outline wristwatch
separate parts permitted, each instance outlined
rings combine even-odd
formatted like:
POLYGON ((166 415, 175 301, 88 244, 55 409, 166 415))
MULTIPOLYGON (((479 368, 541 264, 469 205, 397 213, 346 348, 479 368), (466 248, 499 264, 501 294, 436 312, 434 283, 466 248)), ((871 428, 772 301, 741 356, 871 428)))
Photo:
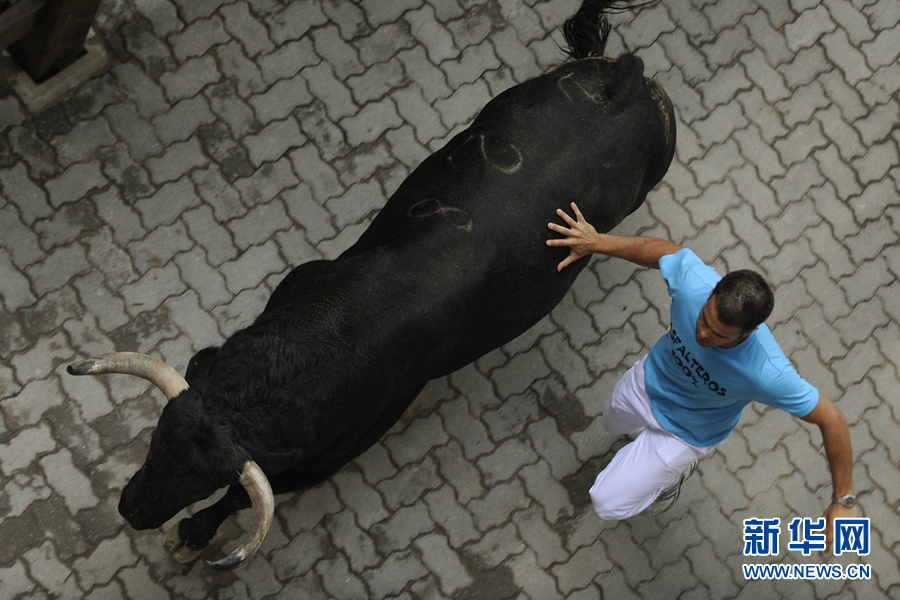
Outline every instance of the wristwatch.
POLYGON ((838 504, 844 507, 849 508, 853 507, 856 503, 856 496, 851 494, 840 497, 832 496, 832 504, 838 504))

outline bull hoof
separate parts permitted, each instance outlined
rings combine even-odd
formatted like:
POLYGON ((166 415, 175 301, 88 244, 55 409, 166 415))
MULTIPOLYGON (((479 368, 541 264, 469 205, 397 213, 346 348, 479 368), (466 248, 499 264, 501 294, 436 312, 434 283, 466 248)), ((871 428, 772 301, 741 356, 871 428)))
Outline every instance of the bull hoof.
POLYGON ((179 532, 179 524, 175 524, 167 533, 163 542, 163 547, 174 561, 184 564, 189 563, 195 560, 199 555, 201 551, 191 550, 186 546, 179 532))

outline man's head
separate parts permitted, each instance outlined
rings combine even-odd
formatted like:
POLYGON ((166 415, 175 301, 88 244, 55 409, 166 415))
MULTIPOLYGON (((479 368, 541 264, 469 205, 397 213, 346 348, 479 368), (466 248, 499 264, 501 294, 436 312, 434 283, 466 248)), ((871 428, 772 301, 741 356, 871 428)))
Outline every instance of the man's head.
POLYGON ((759 274, 748 270, 739 270, 730 273, 723 277, 710 294, 710 298, 703 306, 698 318, 696 339, 701 346, 731 348, 745 340, 771 313, 774 303, 774 295, 769 285, 759 274))

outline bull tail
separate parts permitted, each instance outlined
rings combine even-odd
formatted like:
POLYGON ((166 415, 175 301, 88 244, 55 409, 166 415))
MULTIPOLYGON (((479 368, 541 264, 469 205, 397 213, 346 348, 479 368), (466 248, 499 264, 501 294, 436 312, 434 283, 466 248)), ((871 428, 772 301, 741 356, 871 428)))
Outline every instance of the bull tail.
POLYGON ((568 46, 562 50, 573 59, 579 59, 594 56, 603 56, 606 44, 611 28, 605 14, 613 12, 620 12, 643 6, 653 2, 649 2, 630 6, 610 0, 583 0, 582 6, 575 14, 565 21, 563 28, 563 34, 568 46))

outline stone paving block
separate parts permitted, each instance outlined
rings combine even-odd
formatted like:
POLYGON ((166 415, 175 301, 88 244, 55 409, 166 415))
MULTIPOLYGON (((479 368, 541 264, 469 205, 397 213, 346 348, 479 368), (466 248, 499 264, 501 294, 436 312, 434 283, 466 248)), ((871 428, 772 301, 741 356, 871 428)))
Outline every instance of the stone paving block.
POLYGON ((457 499, 452 486, 444 486, 425 495, 424 498, 434 522, 441 526, 446 531, 451 547, 459 548, 468 542, 480 539, 481 535, 475 527, 472 516, 457 499))
POLYGON ((365 14, 363 10, 357 6, 353 5, 330 5, 326 4, 321 7, 329 19, 337 24, 340 30, 342 39, 350 40, 369 31, 371 29, 366 20, 365 14))
MULTIPOLYGON (((705 148, 722 143, 733 135, 734 130, 747 126, 748 122, 743 115, 739 105, 732 103, 713 110, 708 117, 695 121, 691 127, 697 134, 700 142, 705 148)), ((708 83, 712 89, 717 89, 721 86, 721 82, 712 81, 708 83)), ((727 95, 730 99, 732 94, 727 95)))
MULTIPOLYGON (((42 180, 59 174, 61 170, 55 162, 53 149, 38 136, 34 123, 26 121, 22 125, 13 127, 9 131, 9 138, 8 143, 4 143, 4 151, 9 148, 26 163, 29 168, 35 175, 42 180)), ((4 164, 5 168, 12 165, 4 164)), ((8 159, 3 162, 8 164, 8 159)))
MULTIPOLYGON (((120 142, 113 146, 101 149, 97 155, 101 162, 104 174, 118 186, 106 190, 103 195, 107 197, 113 197, 120 202, 131 203, 138 199, 152 194, 154 190, 150 183, 149 176, 145 169, 130 157, 128 146, 120 142)), ((126 206, 123 211, 127 215, 129 210, 126 206)), ((116 215, 110 215, 108 218, 115 219, 116 215)))
POLYGON ((195 96, 207 85, 218 82, 221 77, 214 58, 209 54, 203 57, 187 59, 176 71, 163 74, 160 78, 160 84, 170 102, 174 102, 195 96))
POLYGON ((794 51, 811 46, 823 35, 834 31, 836 27, 825 5, 823 4, 813 9, 806 10, 800 14, 796 21, 788 24, 784 27, 785 38, 789 48, 794 51))
MULTIPOLYGON (((345 155, 332 161, 332 165, 338 173, 342 184, 348 187, 375 178, 382 188, 392 191, 398 188, 409 172, 405 167, 396 164, 396 160, 391 154, 390 146, 387 140, 383 137, 372 143, 361 145, 351 150, 345 155)), ((383 196, 383 191, 378 191, 379 195, 383 196)))
MULTIPOLYGON (((0 445, 0 467, 5 476, 9 477, 18 471, 26 469, 41 455, 47 454, 55 450, 57 444, 52 437, 50 428, 45 424, 38 424, 38 426, 19 429, 16 435, 5 443, 0 445)), ((7 410, 3 409, 5 419, 7 416, 7 410)))
POLYGON ((224 263, 221 267, 227 286, 232 293, 237 293, 243 290, 252 288, 260 283, 266 275, 283 271, 285 265, 279 254, 277 245, 272 239, 262 245, 250 247, 235 260, 224 263))
MULTIPOLYGON (((717 499, 723 513, 726 517, 730 516, 733 512, 747 507, 750 503, 741 481, 729 469, 725 468, 723 456, 713 454, 704 459, 704 472, 709 471, 709 475, 704 476, 702 481, 703 487, 709 491, 717 499)), ((721 528, 727 522, 729 529, 737 530, 739 526, 722 517, 714 519, 710 526, 721 528)), ((708 517, 703 513, 698 511, 698 526, 704 530, 704 520, 708 517)), ((775 483, 773 478, 771 483, 775 483)))
POLYGON ((377 443, 352 462, 361 470, 366 481, 373 485, 378 482, 396 475, 398 470, 395 464, 393 463, 387 450, 382 443, 377 443))
POLYGON ((133 566, 137 560, 129 545, 127 538, 123 533, 115 538, 105 540, 87 557, 76 559, 74 565, 80 585, 84 589, 90 589, 97 585, 101 585, 109 582, 118 569, 127 566, 133 566))
POLYGON ((858 118, 868 114, 869 110, 864 104, 860 95, 857 90, 847 84, 839 73, 827 73, 818 79, 819 83, 823 86, 826 94, 837 106, 844 118, 850 123, 858 118))
POLYGON ((521 471, 524 466, 535 462, 539 459, 526 440, 512 438, 507 440, 499 446, 490 454, 479 459, 476 464, 483 474, 486 485, 490 487, 500 482, 508 480, 515 474, 521 471))
POLYGON ((502 483, 491 488, 483 498, 471 500, 468 504, 468 509, 472 514, 476 527, 483 532, 501 525, 509 519, 509 515, 517 509, 523 509, 529 507, 529 501, 522 484, 515 480, 510 482, 502 483))
POLYGON ((244 216, 228 223, 227 227, 234 237, 235 244, 240 251, 244 251, 251 246, 263 244, 273 236, 275 232, 287 230, 293 226, 293 222, 288 216, 282 202, 276 200, 267 204, 260 204, 256 206, 244 216))
POLYGON ((98 502, 98 498, 94 495, 89 479, 78 469, 73 465, 71 453, 67 449, 63 449, 58 452, 43 457, 39 463, 47 479, 48 484, 62 496, 69 511, 73 515, 80 510, 95 506, 98 502))
POLYGON ((388 4, 383 3, 376 0, 362 0, 361 4, 362 8, 365 12, 369 22, 376 27, 395 21, 401 17, 406 11, 419 6, 419 3, 413 0, 402 0, 399 2, 392 2, 388 4))
POLYGON ((796 53, 794 60, 778 68, 782 74, 789 88, 794 89, 808 85, 817 80, 819 76, 829 72, 833 70, 833 65, 826 57, 823 47, 817 45, 803 49, 796 53))
POLYGON ((343 119, 340 124, 346 133, 348 142, 352 147, 373 142, 386 131, 401 126, 403 122, 397 112, 396 106, 390 99, 386 98, 378 102, 369 103, 362 108, 357 115, 343 119))
POLYGON ((391 61, 374 65, 358 76, 352 76, 347 79, 347 83, 353 93, 355 100, 362 105, 380 99, 393 90, 403 87, 406 82, 402 64, 398 61, 391 61))
MULTIPOLYGON (((35 580, 46 589, 54 591, 60 599, 71 600, 83 597, 83 592, 72 577, 70 568, 59 560, 52 542, 48 541, 38 548, 32 549, 23 555, 35 580)), ((4 577, 4 582, 8 581, 4 577)))
POLYGON ((313 0, 301 0, 300 2, 292 3, 278 13, 270 16, 266 19, 271 39, 277 46, 287 41, 299 39, 311 28, 323 25, 327 22, 327 17, 321 8, 320 3, 313 0))
POLYGON ((78 122, 67 135, 56 138, 53 142, 59 162, 64 168, 73 163, 86 161, 92 158, 99 148, 114 144, 116 140, 105 120, 101 119, 78 122))
MULTIPOLYGON (((174 142, 188 139, 200 125, 209 124, 216 120, 210 109, 207 100, 201 96, 196 96, 180 101, 169 111, 154 117, 151 121, 162 143, 168 145, 174 142)), ((147 149, 140 152, 144 156, 135 156, 135 151, 131 147, 133 159, 140 160, 151 154, 157 154, 162 150, 162 146, 153 146, 151 140, 145 143, 147 149)), ((128 140, 127 134, 119 134, 124 140, 128 140)))
POLYGON ((280 80, 263 94, 253 96, 249 102, 255 110, 256 115, 262 124, 267 124, 274 120, 284 120, 296 107, 312 102, 313 98, 308 89, 305 79, 299 75, 288 79, 280 80))
POLYGON ((5 594, 10 594, 10 598, 33 591, 34 583, 28 576, 24 561, 19 560, 13 563, 11 567, 0 569, 5 594))
POLYGON ((866 116, 855 121, 853 125, 859 132, 863 141, 867 147, 871 147, 875 143, 886 139, 889 132, 893 126, 900 118, 900 106, 896 103, 892 102, 887 104, 874 107, 866 116))
POLYGON ((539 14, 532 8, 526 4, 521 3, 514 0, 501 0, 500 5, 500 14, 504 21, 512 26, 515 30, 519 39, 523 44, 527 44, 545 37, 546 32, 540 18, 539 14))
POLYGON ((9 254, 4 249, 0 254, 0 278, 3 282, 0 292, 0 299, 7 311, 14 314, 20 307, 30 305, 38 300, 31 291, 28 279, 12 264, 9 254))
MULTIPOLYGON (((150 268, 166 265, 176 253, 189 250, 193 247, 193 242, 188 236, 185 226, 182 222, 178 221, 171 225, 158 227, 150 234, 143 239, 131 245, 131 258, 135 267, 135 271, 129 270, 127 259, 112 246, 107 252, 113 256, 108 262, 118 260, 122 270, 117 273, 98 260, 93 261, 100 265, 111 286, 117 287, 117 283, 133 282, 137 278, 137 274, 142 273, 150 268)), ((102 240, 108 244, 109 240, 102 240)))
POLYGON ((273 51, 259 56, 257 60, 263 76, 266 82, 272 84, 282 79, 292 78, 304 68, 316 64, 321 60, 316 54, 311 40, 306 38, 284 44, 273 51))
POLYGON ((214 14, 208 18, 196 20, 179 32, 169 37, 169 41, 172 46, 174 54, 179 61, 183 62, 190 58, 204 55, 212 47, 230 42, 231 38, 225 28, 222 18, 214 14))
POLYGON ((368 595, 364 582, 351 571, 345 557, 340 554, 333 558, 327 558, 316 564, 315 569, 322 579, 323 588, 336 597, 364 597, 368 595))
POLYGON ((47 252, 57 252, 67 248, 71 249, 73 243, 80 234, 97 231, 103 223, 95 216, 91 199, 85 198, 65 205, 49 218, 36 223, 32 226, 39 236, 42 244, 47 252))
POLYGON ((325 528, 329 531, 331 539, 337 547, 346 553, 352 571, 358 572, 375 566, 383 560, 376 550, 375 543, 372 537, 358 526, 352 513, 347 509, 337 514, 326 517, 324 521, 325 528))
POLYGON ((325 204, 325 208, 330 214, 339 215, 335 224, 340 230, 353 223, 358 223, 383 206, 386 201, 382 190, 376 181, 365 182, 350 187, 344 195, 328 200, 325 204))
POLYGON ((139 0, 135 2, 136 9, 145 16, 150 22, 156 35, 162 37, 173 32, 181 30, 184 26, 178 17, 175 6, 167 0, 151 2, 144 0, 139 0))
POLYGON ((269 38, 267 30, 264 24, 258 20, 251 14, 247 5, 239 3, 234 3, 224 7, 219 11, 224 19, 225 29, 241 42, 248 56, 253 57, 261 53, 274 51, 275 47, 269 38))
POLYGON ((238 251, 228 230, 214 220, 213 211, 207 206, 200 206, 182 214, 181 219, 187 227, 188 233, 192 239, 202 247, 191 251, 194 258, 190 264, 184 263, 185 259, 178 260, 179 265, 186 282, 191 283, 192 277, 184 271, 193 271, 206 282, 207 287, 192 284, 206 301, 212 299, 205 296, 219 297, 217 293, 219 286, 216 281, 221 278, 221 274, 211 278, 206 272, 210 267, 197 266, 198 270, 194 271, 193 264, 200 258, 208 258, 211 265, 216 266, 227 260, 236 258, 238 251))
POLYGON ((266 162, 276 161, 286 154, 291 149, 303 145, 306 141, 295 118, 289 116, 283 120, 270 122, 259 134, 247 136, 243 141, 248 150, 251 161, 257 168, 266 162))
POLYGON ((549 600, 562 599, 563 597, 560 593, 553 578, 537 565, 534 553, 529 549, 523 553, 513 557, 509 561, 509 567, 512 571, 514 581, 525 593, 534 598, 545 598, 549 600))
POLYGON ((409 550, 404 552, 391 554, 380 567, 366 571, 362 576, 374 597, 387 597, 395 595, 401 591, 408 583, 425 577, 429 571, 413 551, 409 550))
POLYGON ((125 24, 121 31, 126 48, 142 63, 144 70, 151 79, 155 80, 164 73, 177 65, 169 49, 162 40, 156 37, 147 26, 146 22, 134 20, 125 24))
MULTIPOLYGON (((731 102, 738 92, 752 89, 754 85, 747 76, 743 67, 739 63, 727 68, 720 69, 710 79, 699 84, 698 88, 702 94, 705 106, 712 111, 711 116, 715 117, 715 121, 721 127, 737 129, 742 127, 746 122, 740 112, 739 106, 731 102)), ((693 123, 695 130, 699 125, 693 123)))
POLYGON ((447 84, 445 74, 428 60, 427 54, 423 48, 417 47, 398 53, 398 58, 403 64, 407 77, 419 84, 426 100, 431 103, 438 99, 450 97, 453 91, 447 84))
POLYGON ((241 97, 246 98, 255 93, 261 93, 266 87, 260 70, 255 63, 249 60, 245 54, 241 45, 236 40, 229 43, 215 47, 218 67, 222 75, 232 80, 237 86, 238 92, 241 97))
POLYGON ((0 170, 0 188, 7 200, 15 205, 20 216, 26 225, 32 225, 35 220, 53 215, 53 210, 48 201, 47 194, 28 177, 28 172, 24 165, 20 163, 8 169, 0 170))
POLYGON ((546 463, 542 461, 525 467, 521 470, 520 474, 531 497, 535 499, 544 509, 547 521, 551 523, 557 523, 565 517, 571 517, 575 511, 565 487, 553 480, 552 475, 546 463))
POLYGON ((21 124, 26 120, 25 115, 21 109, 21 104, 14 96, 9 96, 0 100, 0 107, 2 107, 0 125, 0 131, 4 131, 8 127, 21 124))
MULTIPOLYGON (((359 58, 362 63, 369 66, 390 61, 403 49, 415 48, 425 54, 424 49, 419 46, 411 34, 409 25, 404 21, 399 21, 388 24, 382 25, 368 35, 354 40, 353 45, 357 49, 359 58)), ((431 68, 436 70, 432 64, 431 68)))
POLYGON ((434 456, 438 463, 439 474, 454 488, 461 503, 466 503, 472 499, 485 495, 486 491, 479 472, 471 462, 463 456, 460 446, 456 443, 451 443, 435 451, 434 456))
POLYGON ((894 62, 900 54, 900 50, 898 50, 898 42, 900 42, 900 35, 895 28, 881 30, 872 41, 861 44, 860 51, 866 56, 868 65, 874 68, 885 66, 894 62))
POLYGON ((398 466, 403 467, 413 462, 421 460, 433 447, 445 444, 449 439, 442 426, 441 418, 436 415, 432 415, 426 418, 415 421, 400 435, 389 436, 384 439, 384 444, 388 449, 394 461, 398 466))
POLYGON ((739 146, 742 155, 748 159, 751 163, 755 164, 761 178, 766 179, 783 175, 785 171, 785 167, 778 154, 768 143, 764 141, 758 127, 751 126, 734 132, 734 136, 739 146))
POLYGON ((728 64, 743 52, 753 50, 755 44, 750 38, 747 28, 742 24, 738 24, 733 28, 722 31, 714 41, 701 46, 701 51, 705 56, 708 64, 713 71, 728 64))
MULTIPOLYGON (((530 423, 538 419, 539 410, 537 401, 533 394, 526 393, 508 397, 498 410, 486 412, 482 417, 488 428, 492 438, 497 441, 516 435, 530 423)), ((523 373, 532 372, 525 362, 519 363, 523 373)))
POLYGON ((848 351, 847 355, 832 362, 831 368, 835 373, 838 382, 844 387, 857 383, 863 378, 868 370, 883 364, 884 359, 878 351, 876 343, 871 339, 863 343, 857 344, 848 351))
POLYGON ((319 527, 308 532, 300 532, 292 536, 290 543, 271 552, 271 563, 276 575, 283 580, 295 578, 310 571, 314 564, 324 556, 328 556, 334 554, 334 549, 324 528, 319 527))
POLYGON ((321 101, 315 101, 308 105, 297 108, 294 113, 300 124, 301 131, 317 146, 323 158, 327 161, 331 161, 337 157, 347 155, 349 147, 346 141, 346 136, 342 129, 328 118, 325 107, 321 101))
POLYGON ((59 391, 58 382, 52 378, 33 381, 23 386, 22 390, 14 397, 5 401, 1 410, 7 425, 15 431, 23 427, 37 424, 40 420, 43 413, 51 408, 61 405, 63 400, 59 391))
POLYGON ((639 584, 636 589, 644 597, 653 597, 664 594, 675 593, 676 597, 680 597, 687 592, 695 588, 699 583, 690 570, 690 564, 687 559, 683 559, 673 565, 667 565, 659 570, 658 576, 651 581, 639 584))
POLYGON ((334 67, 335 74, 339 80, 345 81, 351 76, 361 74, 365 69, 358 57, 356 49, 342 39, 338 29, 332 25, 329 25, 311 32, 317 54, 334 67))
POLYGON ((439 488, 442 484, 434 460, 427 456, 423 460, 417 463, 412 463, 401 470, 396 477, 381 482, 376 486, 378 490, 385 497, 385 505, 392 510, 415 503, 425 491, 439 488))
POLYGON ((74 164, 68 168, 58 177, 47 182, 46 187, 51 205, 55 208, 59 208, 64 204, 78 200, 93 189, 101 188, 105 186, 107 182, 100 169, 100 163, 96 159, 86 163, 74 164))
POLYGON ((495 53, 512 71, 516 81, 521 82, 540 74, 540 68, 533 52, 526 46, 521 43, 512 27, 494 31, 491 36, 491 42, 494 46, 495 53))
POLYGON ((727 175, 730 170, 738 168, 744 164, 745 160, 740 154, 739 148, 735 141, 729 139, 723 143, 712 146, 703 158, 694 160, 690 163, 690 167, 697 179, 699 185, 704 188, 715 182, 719 182, 727 175))
POLYGON ((849 84, 854 85, 861 80, 871 78, 872 72, 867 65, 865 56, 851 44, 845 31, 839 28, 837 31, 822 37, 822 43, 825 47, 828 58, 840 68, 849 84))
POLYGON ((160 184, 177 180, 193 168, 204 167, 208 159, 203 155, 197 138, 193 137, 186 141, 170 145, 163 154, 156 158, 150 158, 146 161, 146 165, 155 183, 160 184))
POLYGON ((847 317, 836 320, 834 324, 835 329, 840 332, 844 343, 849 347, 856 343, 861 342, 869 338, 876 329, 886 326, 890 321, 889 317, 883 312, 881 301, 876 298, 860 302, 854 306, 852 312, 847 317))
POLYGON ((427 5, 422 8, 404 13, 403 17, 409 24, 412 34, 425 48, 432 63, 439 64, 444 60, 454 58, 459 55, 459 50, 456 46, 450 33, 437 19, 432 6, 427 5))
POLYGON ((188 290, 184 295, 169 298, 163 305, 171 312, 173 323, 189 337, 197 349, 221 345, 224 340, 218 330, 215 320, 205 311, 200 307, 199 298, 196 292, 188 290))
POLYGON ((183 293, 186 289, 175 265, 171 263, 164 267, 151 268, 147 271, 135 282, 122 286, 120 291, 126 303, 126 307, 130 314, 136 315, 141 312, 156 310, 167 297, 183 293))
MULTIPOLYGON (((855 273, 839 281, 839 285, 845 290, 848 302, 852 305, 872 296, 876 289, 890 284, 894 278, 887 268, 887 264, 883 257, 878 256, 870 260, 869 256, 858 256, 854 254, 854 247, 850 246, 851 256, 854 260, 861 263, 855 273)), ((863 231, 860 235, 864 235, 868 231, 872 234, 878 234, 878 227, 872 226, 863 231)))
POLYGON ((448 543, 447 538, 438 534, 429 534, 417 538, 414 543, 421 553, 423 563, 438 577, 442 591, 447 594, 452 594, 458 590, 470 586, 473 581, 466 569, 448 543))

